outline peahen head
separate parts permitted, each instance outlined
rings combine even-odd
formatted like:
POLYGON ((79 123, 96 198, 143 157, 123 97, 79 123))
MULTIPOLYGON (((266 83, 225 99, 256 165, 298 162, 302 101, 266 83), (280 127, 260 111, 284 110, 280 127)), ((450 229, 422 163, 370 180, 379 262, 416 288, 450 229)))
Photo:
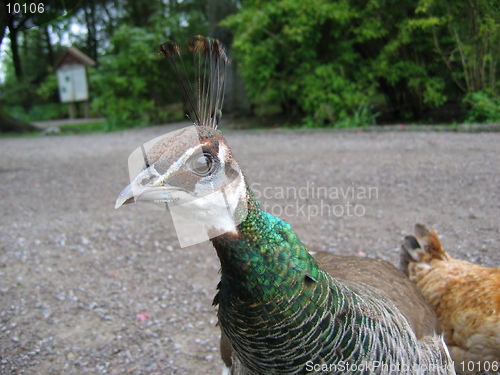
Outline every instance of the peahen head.
POLYGON ((244 177, 225 140, 219 131, 213 128, 204 126, 191 126, 165 135, 153 140, 136 150, 129 159, 129 166, 140 163, 143 167, 120 194, 116 201, 116 208, 128 203, 141 202, 153 203, 157 206, 166 207, 171 211, 192 222, 202 224, 210 230, 210 237, 226 232, 234 232, 236 225, 240 223, 246 200, 246 187, 244 177))
POLYGON ((128 164, 132 182, 121 192, 116 201, 115 209, 127 203, 140 202, 154 203, 157 207, 168 208, 172 214, 175 226, 190 226, 190 231, 203 231, 211 238, 227 232, 236 232, 236 226, 246 218, 246 199, 247 191, 244 177, 223 136, 217 129, 224 93, 225 67, 228 62, 225 50, 219 41, 198 36, 190 41, 189 48, 198 65, 198 73, 195 80, 198 86, 195 93, 191 89, 190 83, 179 70, 177 60, 180 55, 180 50, 178 46, 170 42, 163 44, 159 51, 170 60, 180 80, 190 112, 189 116, 195 125, 175 131, 154 139, 144 144, 131 154, 128 164))

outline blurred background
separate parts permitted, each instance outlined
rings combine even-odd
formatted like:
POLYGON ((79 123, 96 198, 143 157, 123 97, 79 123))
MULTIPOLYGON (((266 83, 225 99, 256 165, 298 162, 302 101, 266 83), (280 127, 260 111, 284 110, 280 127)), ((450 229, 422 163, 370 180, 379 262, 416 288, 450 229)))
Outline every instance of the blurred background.
MULTIPOLYGON (((357 127, 381 124, 432 124, 491 123, 500 122, 500 2, 485 0, 265 0, 124 0, 12 1, 1 0, 0 27, 0 132, 37 132, 30 122, 62 120, 60 130, 73 132, 106 131, 184 120, 184 108, 177 83, 166 61, 155 54, 160 42, 173 40, 184 46, 192 36, 199 34, 216 37, 228 46, 233 63, 229 75, 224 116, 231 116, 247 126, 357 127), (89 95, 65 102, 58 83, 58 70, 67 63, 81 63, 89 95), (65 118, 90 118, 78 127, 64 128, 65 118)), ((185 58, 186 70, 191 71, 190 60, 185 58)))

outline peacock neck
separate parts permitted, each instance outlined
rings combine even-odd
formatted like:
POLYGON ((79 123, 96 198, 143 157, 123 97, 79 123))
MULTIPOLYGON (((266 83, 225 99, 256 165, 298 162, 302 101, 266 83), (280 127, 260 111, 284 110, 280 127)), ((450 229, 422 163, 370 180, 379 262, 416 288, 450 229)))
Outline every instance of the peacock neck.
POLYGON ((265 374, 274 373, 277 368, 284 374, 295 374, 302 370, 309 359, 313 360, 317 356, 326 356, 333 346, 324 351, 322 346, 331 330, 331 326, 328 321, 335 297, 329 287, 330 281, 287 223, 261 210, 249 188, 247 194, 248 210, 246 218, 238 225, 236 233, 229 232, 212 239, 221 263, 221 280, 218 286, 218 292, 214 300, 214 305, 219 305, 218 316, 220 327, 231 343, 234 351, 246 370, 245 374, 265 374), (297 355, 297 348, 301 348, 301 355, 297 355), (311 327, 323 327, 313 331, 311 327))
POLYGON ((299 239, 288 223, 262 210, 251 189, 247 187, 247 216, 237 227, 237 233, 226 233, 212 239, 221 263, 222 283, 227 285, 226 289, 237 290, 240 298, 246 297, 251 299, 257 297, 261 300, 268 300, 284 292, 279 290, 282 285, 292 286, 296 284, 299 289, 305 277, 316 280, 318 276, 319 269, 315 260, 308 252, 305 246, 299 239))

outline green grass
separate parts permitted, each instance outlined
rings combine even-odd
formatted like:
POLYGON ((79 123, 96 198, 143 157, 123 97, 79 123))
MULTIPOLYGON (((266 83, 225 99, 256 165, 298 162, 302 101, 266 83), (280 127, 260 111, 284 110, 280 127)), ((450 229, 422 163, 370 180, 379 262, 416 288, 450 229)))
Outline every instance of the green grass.
POLYGON ((32 138, 40 136, 40 133, 38 132, 32 132, 28 133, 0 133, 0 139, 19 138, 32 138))
POLYGON ((57 126, 59 128, 59 132, 51 134, 49 135, 57 135, 55 136, 65 135, 86 134, 105 133, 123 130, 138 127, 143 127, 146 125, 127 125, 119 126, 110 124, 108 121, 104 120, 102 121, 96 121, 86 122, 74 124, 65 124, 57 126))
POLYGON ((92 122, 73 124, 66 124, 58 126, 60 131, 59 133, 55 133, 55 135, 60 135, 81 134, 102 133, 110 131, 108 121, 96 121, 92 122))
MULTIPOLYGON (((56 127, 61 131, 55 133, 49 134, 47 135, 54 136, 70 135, 79 134, 85 134, 100 133, 109 132, 109 124, 105 121, 93 121, 93 122, 74 124, 64 124, 56 127)), ((0 133, 0 138, 25 138, 36 137, 40 136, 44 134, 43 129, 36 132, 23 133, 19 134, 11 133, 0 133)))

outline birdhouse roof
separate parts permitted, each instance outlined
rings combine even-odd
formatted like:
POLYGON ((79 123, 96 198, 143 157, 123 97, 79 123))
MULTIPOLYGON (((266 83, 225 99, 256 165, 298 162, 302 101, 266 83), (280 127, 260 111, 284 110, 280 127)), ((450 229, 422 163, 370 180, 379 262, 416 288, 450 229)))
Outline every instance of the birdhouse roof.
POLYGON ((87 66, 94 66, 98 63, 91 58, 76 48, 71 46, 66 49, 60 57, 54 66, 54 70, 57 70, 66 65, 81 64, 87 66))

